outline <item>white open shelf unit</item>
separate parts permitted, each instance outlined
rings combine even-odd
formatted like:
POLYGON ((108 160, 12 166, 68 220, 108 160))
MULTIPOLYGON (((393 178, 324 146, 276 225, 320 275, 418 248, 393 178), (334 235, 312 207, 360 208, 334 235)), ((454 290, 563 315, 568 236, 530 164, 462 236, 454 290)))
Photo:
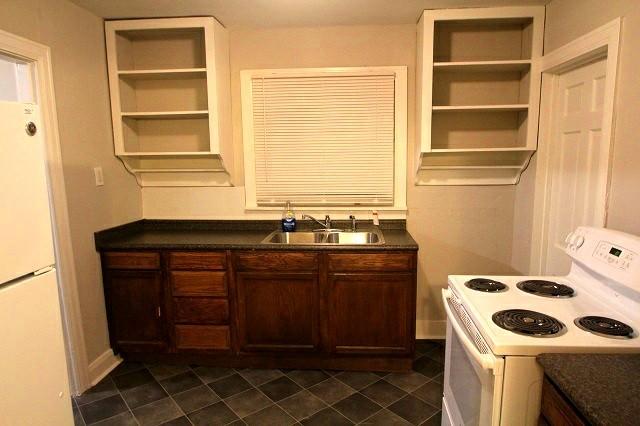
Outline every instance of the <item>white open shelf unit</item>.
POLYGON ((493 185, 516 184, 536 149, 540 86, 539 60, 542 54, 544 7, 505 7, 497 8, 459 9, 424 11, 418 25, 417 86, 417 135, 419 158, 416 183, 420 185, 493 185))
POLYGON ((233 155, 231 133, 228 38, 226 30, 212 17, 180 18, 107 21, 105 25, 115 153, 142 186, 229 186, 233 155))

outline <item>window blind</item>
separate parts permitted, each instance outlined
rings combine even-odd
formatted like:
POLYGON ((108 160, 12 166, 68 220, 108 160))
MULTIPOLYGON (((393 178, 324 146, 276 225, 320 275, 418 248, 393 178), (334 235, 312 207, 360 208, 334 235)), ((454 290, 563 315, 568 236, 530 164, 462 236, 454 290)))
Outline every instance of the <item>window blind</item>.
POLYGON ((395 102, 394 73, 383 75, 349 75, 282 77, 253 77, 251 81, 252 97, 256 200, 259 206, 281 205, 288 200, 299 205, 321 205, 380 206, 393 205, 394 174, 395 102))

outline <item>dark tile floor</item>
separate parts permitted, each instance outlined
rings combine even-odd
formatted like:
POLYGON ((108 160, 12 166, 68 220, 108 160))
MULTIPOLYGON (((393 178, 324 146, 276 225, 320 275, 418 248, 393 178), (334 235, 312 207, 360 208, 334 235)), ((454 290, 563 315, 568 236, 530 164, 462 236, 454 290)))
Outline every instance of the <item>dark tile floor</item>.
POLYGON ((390 373, 313 370, 279 370, 233 369, 195 366, 123 363, 102 381, 84 394, 73 399, 75 425, 227 425, 351 425, 355 424, 378 425, 440 425, 444 346, 442 341, 418 341, 413 372, 404 374, 390 373))

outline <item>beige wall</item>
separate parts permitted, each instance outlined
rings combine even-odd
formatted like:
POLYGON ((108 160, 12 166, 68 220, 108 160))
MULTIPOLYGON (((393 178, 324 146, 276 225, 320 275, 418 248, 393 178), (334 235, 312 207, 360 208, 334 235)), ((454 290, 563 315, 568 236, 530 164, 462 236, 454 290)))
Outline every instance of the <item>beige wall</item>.
POLYGON ((109 348, 102 286, 98 258, 93 245, 93 231, 141 218, 141 195, 133 177, 127 174, 113 154, 102 20, 88 12, 65 0, 0 0, 0 29, 34 40, 51 48, 62 155, 74 253, 87 355, 90 363, 109 348), (103 166, 105 187, 94 186, 93 166, 103 166))
POLYGON ((611 228, 640 235, 640 123, 638 116, 640 101, 640 80, 637 75, 640 64, 640 2, 636 0, 611 0, 604 2, 600 0, 554 0, 548 5, 546 22, 545 49, 547 53, 619 16, 623 17, 615 108, 614 141, 611 182, 607 226, 611 228))
MULTIPOLYGON (((279 218, 280 212, 268 214, 248 214, 244 212, 242 138, 239 71, 245 69, 300 67, 401 65, 408 66, 409 96, 408 123, 409 153, 414 153, 415 78, 416 26, 412 25, 297 28, 269 30, 233 30, 230 34, 234 144, 237 171, 234 177, 236 188, 147 188, 143 189, 143 202, 144 216, 148 218, 167 217, 237 218, 260 217, 279 218)), ((413 183, 413 172, 408 173, 408 228, 420 245, 419 272, 418 332, 421 336, 442 332, 444 314, 441 306, 439 289, 446 286, 446 275, 452 273, 511 273, 511 247, 513 224, 514 187, 416 187, 413 183)), ((414 170, 414 157, 409 154, 408 170, 414 170)))

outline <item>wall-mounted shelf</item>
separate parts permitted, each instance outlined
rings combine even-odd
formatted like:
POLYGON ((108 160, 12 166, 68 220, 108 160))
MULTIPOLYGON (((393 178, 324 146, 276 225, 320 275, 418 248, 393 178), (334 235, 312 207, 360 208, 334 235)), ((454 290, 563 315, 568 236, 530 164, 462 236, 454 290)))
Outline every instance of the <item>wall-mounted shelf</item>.
POLYGON ((531 65, 531 60, 508 60, 506 61, 482 61, 460 62, 434 62, 433 64, 434 72, 499 72, 520 71, 524 71, 529 69, 531 65))
POLYGON ((228 40, 226 30, 213 18, 200 18, 150 19, 115 21, 108 21, 105 25, 114 134, 115 153, 142 186, 229 186, 233 156, 231 133, 228 40))
POLYGON ((503 7, 499 8, 461 9, 424 11, 418 25, 417 114, 417 138, 419 145, 419 157, 416 184, 421 185, 493 185, 516 184, 536 149, 540 82, 538 61, 542 53, 544 7, 503 7))
POLYGON ((208 117, 208 111, 204 110, 205 111, 173 111, 151 112, 122 112, 121 115, 123 118, 142 119, 176 119, 199 118, 204 118, 208 117))
POLYGON ((502 111, 524 111, 528 110, 529 106, 528 104, 518 104, 514 105, 460 105, 432 106, 432 112, 454 112, 458 111, 462 112, 469 111, 493 111, 497 112, 502 111))
POLYGON ((118 71, 119 78, 132 80, 141 79, 168 79, 177 78, 206 77, 206 68, 188 68, 184 69, 164 69, 142 70, 122 70, 118 71))

